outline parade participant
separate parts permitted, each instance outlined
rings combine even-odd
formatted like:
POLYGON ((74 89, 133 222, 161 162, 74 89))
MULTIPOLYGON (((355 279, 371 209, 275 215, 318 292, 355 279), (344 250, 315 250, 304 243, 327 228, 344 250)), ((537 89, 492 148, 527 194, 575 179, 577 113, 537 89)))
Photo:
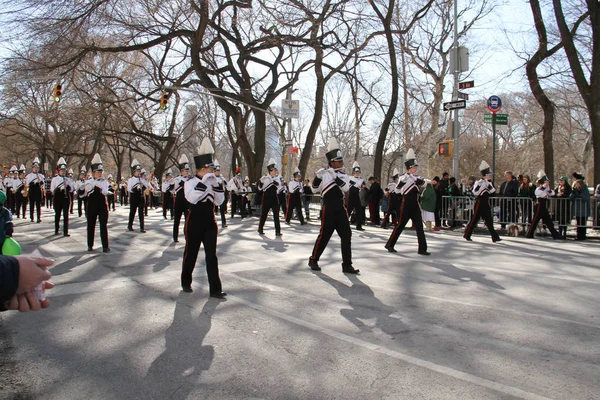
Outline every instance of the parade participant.
POLYGON ((150 206, 151 202, 151 190, 152 186, 151 181, 148 180, 147 175, 147 171, 143 168, 140 175, 142 179, 146 181, 146 188, 143 192, 143 208, 144 216, 148 216, 148 207, 150 206))
POLYGON ((87 200, 87 237, 88 251, 93 251, 96 222, 99 221, 101 241, 104 253, 110 252, 108 237, 107 223, 108 219, 109 211, 107 200, 107 196, 109 192, 109 182, 103 176, 103 167, 100 155, 96 153, 92 161, 91 168, 93 172, 93 180, 86 182, 85 188, 87 200))
POLYGON ((250 184, 249 176, 245 176, 244 182, 241 193, 242 207, 246 216, 253 217, 252 206, 250 199, 250 195, 252 192, 252 188, 250 184))
POLYGON ((37 218, 37 223, 41 223, 41 205, 43 194, 44 175, 39 173, 39 164, 40 162, 37 156, 32 163, 32 172, 27 175, 25 185, 29 188, 28 192, 30 211, 30 216, 31 222, 34 222, 34 206, 37 218))
POLYGON ((493 173, 488 164, 484 161, 482 161, 479 168, 483 177, 477 181, 473 188, 473 193, 476 197, 475 205, 473 214, 465 230, 464 237, 466 240, 471 241, 471 236, 476 225, 480 218, 483 218, 492 238, 492 242, 499 242, 501 239, 495 230, 493 224, 493 220, 489 198, 496 191, 494 186, 491 181, 493 173))
POLYGON ((218 263, 216 252, 218 229, 214 214, 214 207, 221 204, 224 200, 224 189, 214 174, 213 149, 208 138, 204 138, 199 150, 199 155, 194 157, 196 172, 195 176, 186 181, 184 187, 185 197, 189 204, 190 210, 185 225, 185 233, 186 243, 182 267, 181 282, 183 291, 188 293, 192 292, 192 274, 196 263, 200 245, 204 245, 205 258, 210 297, 223 298, 227 295, 222 290, 222 284, 219 276, 218 263))
POLYGON ((128 205, 128 198, 127 183, 123 177, 119 186, 119 191, 120 197, 119 195, 120 204, 121 206, 128 205))
POLYGON ((5 204, 6 208, 8 208, 14 215, 15 205, 15 194, 13 190, 13 186, 15 177, 15 174, 17 170, 16 165, 13 164, 9 170, 8 175, 4 180, 5 187, 6 191, 7 200, 5 204))
POLYGON ((137 159, 134 159, 131 164, 133 176, 128 181, 128 191, 130 198, 130 210, 127 231, 133 231, 133 222, 137 211, 140 225, 140 232, 145 234, 144 223, 144 214, 143 209, 145 201, 144 194, 148 186, 147 181, 141 177, 142 168, 137 159))
POLYGON ((4 192, 0 191, 0 254, 2 254, 2 247, 7 237, 12 237, 14 230, 14 225, 12 216, 11 211, 4 207, 7 198, 4 192))
POLYGON ((16 214, 18 219, 22 209, 22 218, 25 219, 26 215, 28 188, 25 184, 25 175, 26 169, 24 165, 25 164, 21 164, 18 173, 17 178, 13 182, 13 191, 15 192, 16 214))
POLYGON ((542 220, 544 225, 548 228, 554 240, 563 239, 562 235, 559 234, 554 227, 552 219, 548 211, 548 198, 555 196, 555 192, 550 187, 550 182, 543 170, 540 170, 538 174, 538 180, 536 183, 535 195, 537 199, 537 203, 535 207, 534 217, 526 235, 527 238, 534 238, 534 233, 540 220, 542 220))
POLYGON ((343 157, 336 139, 332 137, 329 141, 326 156, 329 167, 328 169, 321 168, 317 172, 312 184, 314 190, 321 193, 323 204, 321 212, 321 227, 311 255, 308 264, 313 271, 321 271, 318 262, 334 231, 341 237, 342 271, 346 273, 356 274, 360 271, 352 267, 351 240, 351 230, 347 212, 344 203, 344 195, 349 189, 348 176, 342 171, 343 165, 343 157))
POLYGON ((179 159, 179 163, 180 175, 174 179, 174 198, 175 196, 174 211, 173 236, 173 242, 178 242, 179 228, 182 215, 186 221, 187 217, 189 205, 185 196, 184 186, 189 177, 188 178, 190 167, 188 157, 184 154, 179 159))
POLYGON ((279 207, 278 190, 281 181, 278 172, 277 166, 273 158, 271 158, 267 166, 268 174, 261 178, 258 184, 258 188, 262 193, 262 199, 261 214, 258 229, 258 233, 261 235, 265 235, 263 230, 269 211, 272 211, 276 236, 282 236, 279 217, 279 207))
POLYGON ((110 173, 107 178, 108 182, 108 187, 107 200, 108 210, 110 210, 112 205, 112 211, 116 210, 115 204, 115 200, 117 188, 117 184, 114 182, 113 177, 110 173))
POLYGON ((241 217, 244 218, 245 216, 245 211, 241 204, 242 200, 240 194, 242 191, 243 186, 243 182, 241 176, 241 169, 239 166, 236 170, 236 176, 232 177, 227 186, 227 190, 228 190, 231 196, 231 206, 232 210, 231 215, 232 219, 239 208, 241 217))
POLYGON ((44 181, 45 207, 47 208, 51 208, 53 204, 53 197, 51 189, 51 185, 53 178, 48 175, 48 176, 45 177, 44 181))
POLYGON ((390 223, 390 216, 391 218, 391 224, 395 227, 398 223, 400 210, 401 200, 401 195, 395 191, 397 186, 400 175, 398 169, 394 168, 393 172, 392 181, 388 184, 387 188, 388 196, 388 206, 387 210, 384 214, 384 219, 382 224, 382 228, 386 229, 390 223))
POLYGON ((163 218, 167 221, 167 211, 169 211, 170 219, 173 220, 173 211, 174 201, 172 192, 175 187, 175 183, 172 174, 171 168, 169 168, 165 175, 165 179, 162 184, 162 198, 163 218))
POLYGON ((303 216, 302 209, 302 200, 303 190, 302 177, 299 169, 296 169, 293 175, 293 179, 288 183, 288 187, 289 193, 287 200, 287 210, 285 220, 285 224, 290 224, 291 219, 295 209, 301 225, 305 225, 306 223, 303 216))
POLYGON ((303 200, 304 202, 304 208, 306 216, 306 221, 310 221, 311 220, 310 213, 310 204, 313 196, 312 187, 310 183, 310 179, 305 179, 303 188, 304 196, 303 200))
POLYGON ((62 157, 58 160, 57 167, 58 173, 52 180, 50 189, 53 194, 54 201, 53 205, 55 214, 54 223, 55 221, 55 235, 59 235, 59 230, 61 215, 63 215, 63 234, 66 238, 71 235, 68 233, 69 227, 69 213, 71 194, 75 189, 73 181, 66 176, 67 168, 67 164, 64 158, 62 157))
POLYGON ((349 183, 350 187, 348 192, 347 209, 349 218, 353 212, 355 213, 356 229, 360 231, 364 231, 363 225, 365 222, 365 209, 361 206, 360 193, 361 188, 365 181, 361 177, 361 169, 358 162, 354 161, 352 168, 353 177, 349 178, 349 183))
POLYGON ((421 191, 421 187, 425 184, 425 180, 420 177, 415 175, 418 169, 418 164, 413 149, 409 149, 406 155, 405 167, 407 172, 402 175, 398 178, 398 183, 394 191, 402 196, 398 225, 394 229, 384 248, 393 253, 397 252, 394 247, 400 235, 410 219, 418 237, 418 254, 423 255, 431 255, 427 250, 427 245, 423 227, 422 215, 419 202, 421 191))
POLYGON ((75 183, 75 191, 77 198, 78 216, 81 217, 84 211, 87 217, 87 208, 85 200, 85 190, 84 186, 86 182, 86 169, 82 168, 79 174, 78 179, 75 183), (83 211, 81 210, 83 205, 83 211))
POLYGON ((282 176, 280 176, 279 179, 279 185, 277 189, 277 195, 279 203, 278 211, 280 208, 282 212, 284 217, 286 216, 287 212, 287 199, 288 189, 282 176))
MULTIPOLYGON (((228 195, 228 191, 229 190, 225 189, 224 194, 224 200, 222 204, 215 206, 215 212, 219 212, 221 217, 221 228, 227 228, 226 218, 227 208, 228 195)), ((214 167, 215 175, 217 178, 218 183, 224 187, 224 189, 227 184, 227 180, 221 175, 221 169, 220 164, 216 158, 214 161, 214 167)))
MULTIPOLYGON (((73 191, 70 194, 70 214, 74 214, 74 201, 76 193, 77 192, 73 191)), ((72 168, 69 168, 67 175, 71 180, 75 186, 75 182, 73 179, 74 174, 72 168)))

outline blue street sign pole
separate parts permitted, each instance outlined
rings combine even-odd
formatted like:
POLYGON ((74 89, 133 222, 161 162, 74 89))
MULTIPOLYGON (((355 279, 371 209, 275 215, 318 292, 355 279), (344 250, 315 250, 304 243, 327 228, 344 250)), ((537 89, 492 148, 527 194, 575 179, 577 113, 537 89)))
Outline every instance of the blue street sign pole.
POLYGON ((493 174, 492 179, 492 183, 496 182, 495 181, 496 171, 496 113, 500 111, 502 107, 502 102, 499 97, 494 95, 488 98, 487 105, 492 114, 492 126, 493 138, 492 136, 493 142, 492 149, 493 153, 492 162, 492 170, 493 174))

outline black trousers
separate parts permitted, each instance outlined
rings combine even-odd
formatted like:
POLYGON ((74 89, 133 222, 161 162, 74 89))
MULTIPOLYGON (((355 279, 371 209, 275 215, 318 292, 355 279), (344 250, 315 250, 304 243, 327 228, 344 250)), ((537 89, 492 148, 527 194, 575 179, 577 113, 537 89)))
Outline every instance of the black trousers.
POLYGON ((221 217, 221 226, 224 227, 227 225, 226 220, 227 206, 227 202, 225 201, 219 206, 215 206, 215 213, 219 212, 221 217))
POLYGON ((418 202, 417 197, 411 197, 409 193, 409 197, 405 196, 402 201, 400 209, 398 225, 394 229, 391 234, 385 247, 388 248, 393 248, 402 232, 410 219, 412 221, 412 225, 416 231, 418 242, 418 252, 427 252, 427 245, 423 227, 422 214, 418 202))
POLYGON ((278 194, 279 208, 282 210, 284 215, 286 215, 287 211, 287 207, 286 194, 284 193, 280 193, 278 194))
POLYGON ((34 219, 34 206, 35 208, 38 223, 41 219, 41 198, 42 196, 39 187, 35 187, 30 188, 29 194, 30 216, 31 221, 35 220, 34 219))
POLYGON ((261 214, 258 229, 259 232, 262 232, 268 215, 269 211, 272 211, 273 215, 274 222, 276 234, 280 234, 281 230, 279 216, 279 204, 277 200, 265 199, 266 196, 263 195, 263 201, 261 209, 261 214))
POLYGON ((388 198, 388 209, 384 216, 384 219, 382 223, 382 227, 387 227, 390 223, 390 216, 392 225, 396 226, 398 224, 400 212, 401 203, 397 198, 390 194, 388 198))
POLYGON ((205 258, 210 294, 219 294, 222 290, 222 284, 219 276, 218 263, 216 252, 218 230, 213 208, 213 203, 200 203, 200 206, 193 205, 190 210, 186 220, 184 230, 186 242, 182 267, 181 280, 182 287, 190 286, 192 282, 192 274, 194 270, 201 244, 204 245, 205 258))
POLYGON ((109 194, 105 197, 107 198, 108 208, 110 210, 112 204, 112 210, 115 211, 115 195, 113 194, 109 194))
POLYGON ((64 192, 62 193, 59 192, 58 194, 54 196, 54 208, 55 216, 54 220, 55 224, 55 234, 58 234, 60 225, 61 213, 63 214, 63 231, 64 235, 68 235, 69 221, 69 215, 70 199, 69 197, 65 197, 64 192))
POLYGON ((540 220, 544 222, 542 223, 549 229, 554 239, 561 237, 554 227, 553 221, 550 216, 545 203, 538 202, 535 208, 535 213, 531 224, 526 235, 527 238, 533 238, 535 230, 540 220))
POLYGON ((285 223, 290 223, 292 217, 295 209, 299 220, 301 224, 305 224, 304 217, 302 211, 302 203, 301 198, 299 193, 296 195, 289 195, 287 201, 287 210, 285 218, 285 223))
POLYGON ((78 208, 78 216, 81 217, 82 215, 82 204, 83 206, 83 210, 87 217, 87 208, 86 199, 78 196, 77 198, 78 208))
POLYGON ((22 218, 25 219, 26 217, 26 212, 28 200, 26 196, 25 198, 21 192, 17 192, 16 195, 16 213, 17 217, 19 216, 21 209, 22 211, 22 218))
POLYGON ((138 214, 140 226, 140 230, 144 230, 144 212, 145 198, 143 194, 139 193, 131 193, 129 218, 128 225, 128 229, 132 229, 136 211, 138 214))
POLYGON ((346 209, 339 199, 340 204, 324 202, 321 212, 321 226, 319 234, 315 243, 311 257, 311 261, 315 262, 319 260, 329 241, 334 231, 337 231, 341 241, 342 263, 342 269, 348 268, 352 266, 351 238, 352 234, 346 209))
POLYGON ((7 199, 6 200, 5 207, 10 210, 13 215, 14 213, 14 195, 12 192, 12 187, 7 186, 6 189, 6 195, 7 199))
POLYGON ((94 242, 96 222, 99 220, 101 241, 103 249, 109 248, 107 224, 109 212, 106 203, 96 204, 98 202, 94 201, 89 204, 87 212, 87 238, 88 248, 93 248, 94 242))
POLYGON ((356 225, 357 229, 362 227, 365 222, 365 208, 361 206, 359 199, 354 199, 350 198, 348 202, 348 208, 347 210, 349 219, 354 210, 356 217, 356 225))
POLYGON ((53 207, 53 194, 51 193, 46 193, 45 199, 45 204, 46 208, 50 208, 53 207))
POLYGON ((238 210, 239 209, 242 218, 246 217, 245 208, 243 204, 242 196, 232 193, 231 194, 231 218, 233 218, 235 214, 238 210))
POLYGON ((493 224, 493 219, 490 207, 489 201, 489 197, 481 197, 476 199, 473 215, 466 228, 464 234, 464 238, 469 239, 480 218, 483 218, 486 225, 491 235, 493 241, 499 240, 499 236, 495 230, 493 224))
POLYGON ((178 240, 180 225, 181 217, 184 216, 184 223, 187 224, 187 218, 189 212, 187 206, 178 206, 176 201, 174 209, 173 232, 173 240, 176 241, 178 240))
POLYGON ((168 210, 171 219, 173 219, 174 213, 174 211, 173 198, 171 193, 163 193, 163 200, 162 204, 163 208, 163 218, 167 220, 167 212, 168 210))

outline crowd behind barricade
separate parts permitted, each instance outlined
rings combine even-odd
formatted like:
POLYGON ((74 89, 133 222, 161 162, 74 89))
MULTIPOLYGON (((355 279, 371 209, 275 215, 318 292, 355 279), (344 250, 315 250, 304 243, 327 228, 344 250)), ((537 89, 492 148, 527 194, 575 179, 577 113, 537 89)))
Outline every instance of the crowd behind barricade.
POLYGON ((146 233, 145 220, 149 208, 161 208, 164 221, 172 221, 173 242, 178 242, 184 219, 185 248, 182 265, 181 285, 184 292, 192 292, 192 276, 200 246, 204 248, 211 297, 224 298, 218 271, 217 250, 218 218, 222 229, 227 227, 227 219, 238 215, 243 219, 258 217, 257 234, 266 235, 265 227, 270 216, 276 237, 284 236, 280 219, 289 226, 295 219, 302 225, 315 218, 320 220, 320 230, 307 264, 314 271, 320 271, 319 260, 334 232, 341 238, 342 272, 353 274, 360 272, 352 264, 351 248, 352 224, 360 232, 367 226, 393 229, 384 247, 389 253, 396 253, 395 245, 409 221, 416 232, 419 255, 429 256, 425 231, 464 229, 463 238, 470 242, 480 220, 484 222, 494 243, 502 240, 498 232, 516 236, 520 233, 529 238, 546 233, 556 240, 565 240, 570 229, 576 231, 576 240, 586 240, 588 228, 600 229, 600 184, 594 189, 587 186, 584 175, 563 176, 554 185, 542 170, 535 178, 506 171, 499 186, 493 182, 493 171, 484 160, 479 167, 480 177, 475 176, 459 181, 445 173, 430 180, 418 175, 418 163, 412 148, 405 155, 404 172, 394 169, 390 183, 382 184, 378 177, 362 178, 361 166, 355 161, 347 174, 341 150, 335 139, 330 138, 326 155, 328 167, 319 169, 312 179, 303 177, 297 168, 288 182, 284 180, 275 161, 270 158, 265 175, 253 184, 238 167, 230 180, 222 176, 219 161, 213 158, 214 150, 206 138, 192 164, 184 154, 178 161, 179 174, 175 177, 169 168, 160 186, 157 176, 148 173, 136 159, 131 162, 131 178, 117 183, 109 173, 105 179, 103 163, 98 153, 92 160, 89 174, 82 168, 76 180, 63 157, 58 160, 54 177, 45 177, 39 170, 39 158, 34 159, 29 175, 24 165, 13 165, 0 186, 0 247, 1 251, 14 233, 13 217, 27 219, 27 205, 31 222, 41 223, 41 204, 54 208, 54 234, 69 237, 69 215, 76 213, 87 220, 87 251, 94 251, 96 225, 98 224, 103 253, 110 252, 107 223, 110 210, 115 211, 117 203, 129 207, 127 231, 133 232, 137 213, 140 233, 146 233))

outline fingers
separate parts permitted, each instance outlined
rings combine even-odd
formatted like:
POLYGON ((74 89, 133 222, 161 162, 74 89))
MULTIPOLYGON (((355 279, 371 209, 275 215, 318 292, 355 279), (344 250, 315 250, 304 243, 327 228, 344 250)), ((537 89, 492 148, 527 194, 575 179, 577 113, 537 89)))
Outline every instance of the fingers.
POLYGON ((54 264, 54 260, 44 257, 31 257, 31 258, 35 264, 39 267, 49 267, 53 265, 54 264))
POLYGON ((39 301, 32 292, 28 292, 24 294, 29 304, 29 309, 32 311, 38 311, 42 308, 39 301))
POLYGON ((18 310, 19 308, 19 303, 17 295, 14 295, 9 301, 6 307, 9 310, 18 310))
POLYGON ((29 304, 24 294, 21 294, 17 295, 19 305, 18 306, 18 310, 21 312, 28 312, 29 310, 29 304))
POLYGON ((41 301, 41 308, 46 308, 50 307, 50 301, 48 299, 44 299, 46 300, 41 301))
POLYGON ((51 289, 55 287, 55 285, 51 282, 48 281, 44 282, 44 288, 47 289, 51 289))

